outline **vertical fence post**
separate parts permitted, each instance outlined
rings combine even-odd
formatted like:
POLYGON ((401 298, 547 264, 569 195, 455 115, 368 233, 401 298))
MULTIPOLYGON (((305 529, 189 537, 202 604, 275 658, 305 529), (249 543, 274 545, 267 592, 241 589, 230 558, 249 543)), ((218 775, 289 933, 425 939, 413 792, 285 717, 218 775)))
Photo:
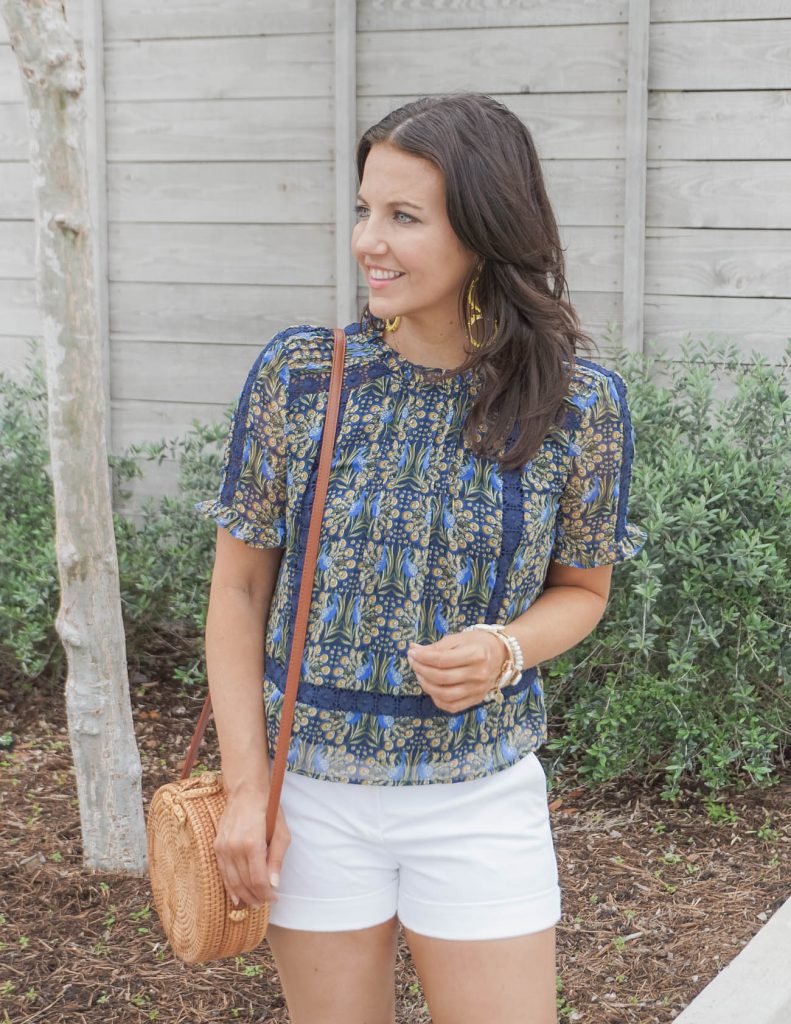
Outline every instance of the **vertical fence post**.
POLYGON ((356 0, 335 0, 335 141, 335 189, 336 199, 335 222, 335 271, 336 285, 335 326, 342 326, 357 319, 357 265, 351 252, 351 236, 353 225, 353 207, 357 184, 353 150, 356 139, 356 0))
POLYGON ((105 411, 105 434, 108 453, 112 452, 112 423, 109 320, 108 273, 108 250, 105 111, 103 8, 102 0, 83 0, 83 51, 85 63, 86 85, 85 97, 86 111, 85 133, 89 208, 92 224, 94 283, 97 323, 100 340, 105 411))
POLYGON ((626 105, 625 152, 625 192, 623 266, 623 342, 626 349, 637 352, 643 351, 644 342, 645 236, 648 71, 649 63, 650 3, 646 0, 628 0, 628 71, 626 105))

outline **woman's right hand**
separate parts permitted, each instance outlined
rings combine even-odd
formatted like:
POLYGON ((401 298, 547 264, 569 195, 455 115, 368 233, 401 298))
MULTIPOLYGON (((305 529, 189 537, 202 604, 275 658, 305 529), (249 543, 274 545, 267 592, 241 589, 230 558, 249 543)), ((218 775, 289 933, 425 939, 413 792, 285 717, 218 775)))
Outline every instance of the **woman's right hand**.
POLYGON ((260 790, 255 792, 245 791, 228 795, 225 808, 218 823, 217 834, 213 844, 220 872, 231 900, 237 905, 245 904, 256 908, 265 902, 277 902, 276 887, 279 883, 279 875, 285 853, 292 839, 281 805, 279 809, 272 840, 267 850, 266 840, 266 811, 269 793, 260 790))

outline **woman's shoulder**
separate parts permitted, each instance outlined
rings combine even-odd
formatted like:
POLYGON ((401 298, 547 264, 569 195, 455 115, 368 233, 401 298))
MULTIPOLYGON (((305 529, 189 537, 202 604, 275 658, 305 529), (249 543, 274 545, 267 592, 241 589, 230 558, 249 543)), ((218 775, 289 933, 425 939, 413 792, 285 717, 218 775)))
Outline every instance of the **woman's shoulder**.
POLYGON ((625 397, 626 391, 626 383, 620 372, 613 368, 605 366, 595 361, 577 356, 572 367, 569 384, 569 398, 584 398, 590 401, 597 396, 604 398, 609 397, 617 402, 625 397))
POLYGON ((626 384, 620 373, 595 361, 577 356, 571 369, 567 391, 562 404, 567 415, 562 420, 563 425, 570 429, 579 428, 586 410, 593 409, 598 413, 606 410, 617 411, 626 405, 626 384))
MULTIPOLYGON (((285 355, 290 373, 313 372, 321 372, 331 368, 335 342, 334 329, 328 326, 306 323, 289 325, 277 333, 267 344, 277 347, 285 355)), ((348 338, 348 327, 346 331, 348 338)))

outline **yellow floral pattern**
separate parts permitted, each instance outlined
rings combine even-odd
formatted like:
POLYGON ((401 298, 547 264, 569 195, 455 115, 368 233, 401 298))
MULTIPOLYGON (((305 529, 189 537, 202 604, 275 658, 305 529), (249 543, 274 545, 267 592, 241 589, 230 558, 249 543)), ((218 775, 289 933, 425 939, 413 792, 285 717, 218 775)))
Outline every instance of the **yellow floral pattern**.
MULTIPOLYGON (((287 762, 288 770, 333 781, 383 785, 450 783, 497 773, 542 745, 547 734, 540 665, 526 667, 521 679, 504 690, 504 703, 484 702, 455 715, 439 709, 421 687, 406 659, 409 642, 429 644, 476 621, 508 623, 528 609, 542 589, 550 559, 583 568, 623 561, 639 553, 648 536, 628 518, 628 496, 634 440, 623 378, 591 361, 577 359, 563 412, 534 458, 520 469, 504 473, 497 460, 476 456, 461 435, 467 412, 481 384, 476 372, 443 374, 405 359, 386 341, 380 319, 346 326, 347 346, 343 391, 287 762)), ((227 437, 217 498, 196 503, 195 509, 250 546, 285 549, 266 627, 263 689, 270 753, 277 741, 324 420, 334 340, 331 328, 294 324, 272 336, 255 359, 238 399, 227 437)))

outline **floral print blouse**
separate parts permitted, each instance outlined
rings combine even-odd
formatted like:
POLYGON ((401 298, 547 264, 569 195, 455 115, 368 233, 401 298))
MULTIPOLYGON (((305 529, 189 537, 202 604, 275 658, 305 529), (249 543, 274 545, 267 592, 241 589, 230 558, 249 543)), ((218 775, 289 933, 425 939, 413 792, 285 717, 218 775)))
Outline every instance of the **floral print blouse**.
MULTIPOLYGON (((500 772, 544 743, 547 733, 540 665, 526 667, 519 680, 504 689, 503 704, 484 701, 457 714, 439 709, 421 687, 406 658, 408 643, 429 644, 476 621, 508 623, 526 611, 541 593, 550 558, 568 566, 593 567, 632 559, 648 539, 644 530, 628 520, 628 496, 634 441, 624 382, 618 373, 578 357, 561 425, 553 425, 536 456, 520 469, 503 473, 494 459, 477 457, 461 436, 466 414, 481 383, 476 370, 442 376, 401 356, 385 339, 383 321, 370 317, 348 325, 345 375, 287 766, 290 772, 338 782, 384 785, 452 783, 500 772)), ((263 689, 270 757, 274 757, 322 436, 334 342, 331 328, 297 324, 275 334, 255 359, 240 393, 226 440, 218 495, 193 506, 249 546, 285 549, 266 626, 263 689)))

